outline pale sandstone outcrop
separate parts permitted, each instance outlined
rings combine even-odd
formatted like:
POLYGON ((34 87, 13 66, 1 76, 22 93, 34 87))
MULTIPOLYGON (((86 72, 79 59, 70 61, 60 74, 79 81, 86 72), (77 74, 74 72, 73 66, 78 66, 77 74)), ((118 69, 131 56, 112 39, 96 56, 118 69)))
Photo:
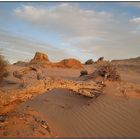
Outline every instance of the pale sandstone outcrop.
POLYGON ((40 94, 49 90, 51 90, 55 88, 65 88, 75 92, 75 93, 83 95, 83 96, 92 97, 92 98, 97 96, 101 94, 102 92, 103 85, 101 84, 96 84, 95 82, 75 81, 58 78, 54 78, 48 77, 42 80, 38 80, 31 83, 28 83, 25 88, 10 89, 8 90, 6 89, 0 90, 0 105, 1 107, 17 100, 22 101, 26 100, 32 97, 40 94))

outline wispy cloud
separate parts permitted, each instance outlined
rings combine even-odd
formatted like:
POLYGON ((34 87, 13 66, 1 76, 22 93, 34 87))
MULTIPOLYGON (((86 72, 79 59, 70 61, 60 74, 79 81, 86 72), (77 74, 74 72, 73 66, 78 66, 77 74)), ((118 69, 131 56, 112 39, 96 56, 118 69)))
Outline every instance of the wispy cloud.
POLYGON ((58 49, 53 46, 49 44, 44 44, 40 42, 33 40, 21 38, 17 36, 15 36, 10 33, 6 31, 0 30, 0 47, 2 52, 11 63, 16 62, 18 60, 24 61, 26 58, 26 60, 30 60, 34 55, 36 51, 40 51, 48 54, 50 59, 53 61, 61 60, 64 57, 62 56, 66 57, 68 54, 62 50, 60 49, 58 49))
MULTIPOLYGON (((79 3, 69 3, 64 2, 57 5, 53 5, 49 7, 26 5, 26 4, 16 8, 13 10, 13 14, 16 18, 17 21, 23 22, 30 26, 35 27, 34 29, 44 33, 53 35, 57 35, 59 41, 58 46, 59 49, 51 49, 51 56, 56 58, 60 58, 69 57, 75 57, 83 61, 89 58, 94 58, 96 59, 101 56, 105 56, 108 59, 119 59, 123 58, 134 57, 140 55, 140 44, 139 40, 140 36, 139 24, 140 20, 139 17, 135 16, 136 15, 127 16, 117 10, 119 9, 110 12, 104 9, 96 10, 93 8, 81 7, 79 3)), ((37 49, 42 48, 38 45, 37 49)), ((54 46, 48 48, 55 48, 54 46)), ((133 4, 133 8, 135 4, 131 3, 133 4)), ((45 50, 50 50, 46 48, 45 50)), ((126 4, 129 5, 131 4, 126 4)), ((115 10, 115 5, 114 8, 115 10)))
MULTIPOLYGON (((86 33, 97 33, 96 27, 95 29, 94 26, 96 26, 110 17, 111 17, 111 14, 104 11, 98 12, 97 12, 93 10, 84 10, 82 9, 77 5, 65 3, 63 3, 59 5, 48 9, 35 7, 31 6, 27 6, 25 5, 21 7, 14 10, 16 16, 18 17, 26 20, 34 25, 35 25, 39 26, 48 30, 54 31, 59 33, 72 34, 83 35, 86 33)), ((102 31, 98 31, 98 33, 102 33, 102 31)))

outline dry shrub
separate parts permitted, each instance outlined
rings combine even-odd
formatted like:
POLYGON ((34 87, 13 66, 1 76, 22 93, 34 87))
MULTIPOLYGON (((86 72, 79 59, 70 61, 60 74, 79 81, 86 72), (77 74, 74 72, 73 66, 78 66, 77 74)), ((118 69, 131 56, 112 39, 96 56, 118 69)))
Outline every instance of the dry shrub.
POLYGON ((9 73, 8 72, 6 68, 6 67, 8 63, 1 54, 0 56, 0 82, 2 82, 3 78, 8 76, 9 73))
POLYGON ((105 77, 106 74, 108 76, 106 77, 108 80, 115 81, 120 80, 120 76, 118 72, 117 71, 116 67, 108 62, 107 62, 103 64, 99 66, 98 66, 97 70, 95 72, 96 74, 102 77, 105 77))

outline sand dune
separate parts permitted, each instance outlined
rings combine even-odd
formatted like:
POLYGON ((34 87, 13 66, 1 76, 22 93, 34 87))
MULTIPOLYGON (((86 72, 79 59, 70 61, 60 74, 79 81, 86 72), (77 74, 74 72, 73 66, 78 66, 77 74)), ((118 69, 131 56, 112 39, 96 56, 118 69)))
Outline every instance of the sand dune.
MULTIPOLYGON (((103 94, 102 94, 96 98, 90 98, 78 95, 71 91, 67 89, 60 89, 61 86, 53 87, 51 91, 46 92, 44 89, 41 94, 36 93, 37 96, 23 102, 15 102, 7 106, 8 108, 4 107, 7 117, 5 122, 0 123, 0 137, 15 137, 22 138, 20 137, 35 138, 77 138, 140 138, 140 89, 139 62, 137 65, 133 66, 121 64, 122 65, 117 65, 117 69, 121 76, 121 81, 111 82, 113 81, 105 81, 106 87, 103 88, 103 94), (12 124, 16 123, 16 125, 12 124)), ((43 73, 46 78, 52 78, 57 86, 58 82, 54 79, 56 79, 61 83, 58 77, 64 81, 70 82, 72 79, 73 83, 80 82, 85 79, 80 77, 79 77, 81 69, 55 68, 46 68, 42 69, 43 73)), ((16 79, 11 75, 10 75, 1 86, 3 90, 14 91, 19 90, 20 81, 16 79), (13 84, 8 84, 7 81, 16 82, 13 84)), ((33 91, 37 89, 37 86, 40 92, 39 83, 42 83, 41 90, 43 86, 44 87, 43 81, 37 81, 35 73, 31 72, 26 75, 28 86, 33 85, 33 91)), ((88 71, 88 73, 92 73, 96 69, 96 65, 92 64, 93 65, 85 65, 83 69, 88 71)), ((19 70, 23 68, 23 67, 12 65, 9 67, 9 71, 19 70)), ((20 91, 18 95, 23 96, 20 91)), ((44 86, 46 87, 48 86, 49 82, 44 86)), ((26 88, 21 90, 26 92, 26 88)), ((6 92, 10 95, 11 96, 10 92, 6 92)), ((63 82, 62 83, 62 87, 64 87, 63 82)), ((5 95, 6 98, 9 95, 5 95)), ((34 91, 32 94, 35 95, 34 91)))
POLYGON ((55 135, 62 138, 67 137, 73 137, 71 138, 81 137, 90 138, 88 137, 97 138, 111 138, 115 137, 122 138, 129 138, 131 137, 136 138, 140 137, 140 112, 139 108, 140 104, 139 99, 134 98, 127 100, 125 98, 113 95, 107 94, 98 97, 96 100, 94 99, 85 98, 81 96, 71 93, 65 89, 55 89, 45 94, 40 95, 29 101, 23 103, 16 109, 20 112, 27 109, 27 106, 32 110, 45 115, 50 126, 55 135))

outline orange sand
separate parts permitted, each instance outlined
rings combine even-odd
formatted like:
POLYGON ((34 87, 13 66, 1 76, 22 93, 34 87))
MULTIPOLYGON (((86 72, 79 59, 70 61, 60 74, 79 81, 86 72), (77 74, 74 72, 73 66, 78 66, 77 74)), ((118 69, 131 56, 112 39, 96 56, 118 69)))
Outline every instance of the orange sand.
MULTIPOLYGON (((75 94, 66 89, 54 89, 50 91, 32 98, 30 100, 20 103, 14 103, 7 108, 7 110, 12 111, 6 114, 8 117, 5 122, 1 123, 0 121, 0 137, 14 137, 19 138, 23 137, 30 138, 30 137, 37 138, 74 138, 140 138, 140 70, 139 72, 140 65, 136 63, 138 65, 132 66, 130 62, 126 67, 122 61, 118 67, 122 80, 121 82, 112 82, 106 81, 106 86, 104 89, 104 94, 95 99, 92 99, 75 94), (45 121, 49 125, 44 126, 40 121, 45 121)), ((72 69, 52 68, 48 68, 44 70, 45 75, 48 76, 62 77, 66 79, 71 79, 77 81, 82 79, 79 77, 80 73, 80 69, 72 69)), ((94 65, 88 65, 83 68, 91 72, 95 69, 94 65)), ((13 67, 9 67, 11 71, 18 68, 20 69, 20 67, 17 66, 13 67)), ((7 88, 15 88, 19 85, 15 84, 16 85, 11 85, 7 88)), ((26 76, 30 76, 34 75, 34 73, 31 74, 26 76)), ((13 80, 14 78, 11 76, 10 80, 13 80)), ((16 83, 18 80, 15 79, 16 83)), ((116 62, 117 64, 120 62, 116 62)))

